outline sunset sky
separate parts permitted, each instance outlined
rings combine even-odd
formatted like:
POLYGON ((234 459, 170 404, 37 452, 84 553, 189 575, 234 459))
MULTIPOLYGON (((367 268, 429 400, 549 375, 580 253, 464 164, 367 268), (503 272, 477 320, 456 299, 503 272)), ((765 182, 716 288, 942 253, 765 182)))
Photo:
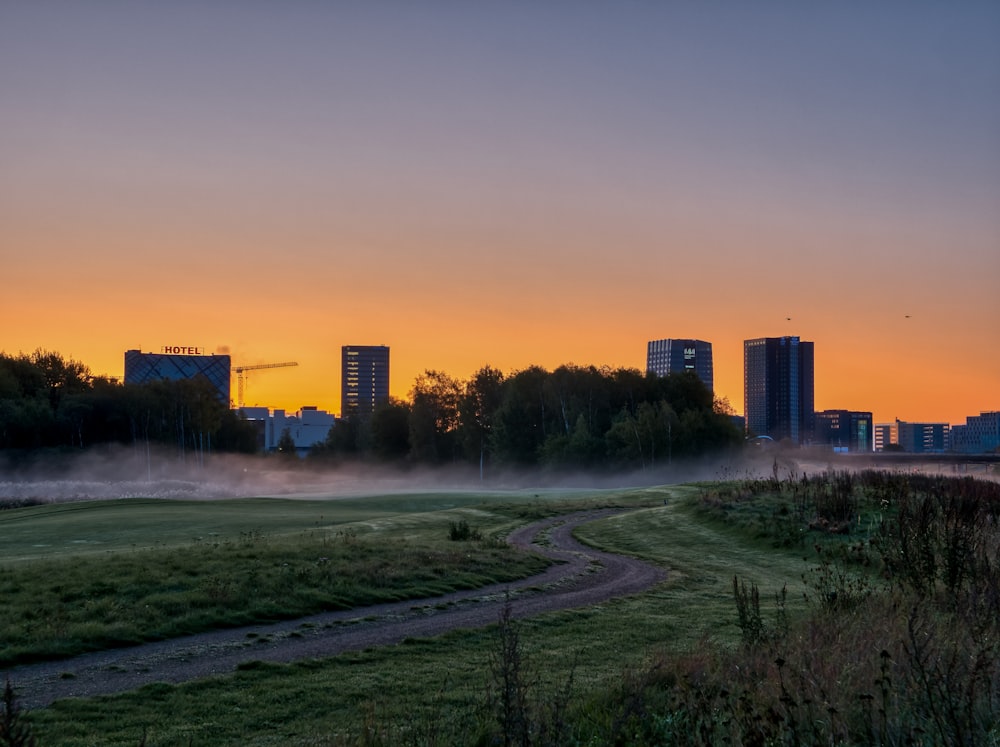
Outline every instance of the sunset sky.
POLYGON ((189 344, 232 354, 234 366, 296 360, 299 367, 260 372, 248 378, 246 404, 340 410, 340 346, 347 344, 390 345, 392 393, 405 398, 420 371, 438 369, 464 380, 486 363, 509 372, 535 364, 551 369, 565 363, 644 367, 647 340, 690 336, 714 343, 716 391, 743 412, 743 339, 794 334, 816 343, 816 407, 871 410, 877 420, 964 422, 965 416, 1000 408, 1000 2, 911 2, 674 2, 428 2, 0 0, 0 352, 52 350, 86 363, 94 373, 122 376, 125 349, 189 344))

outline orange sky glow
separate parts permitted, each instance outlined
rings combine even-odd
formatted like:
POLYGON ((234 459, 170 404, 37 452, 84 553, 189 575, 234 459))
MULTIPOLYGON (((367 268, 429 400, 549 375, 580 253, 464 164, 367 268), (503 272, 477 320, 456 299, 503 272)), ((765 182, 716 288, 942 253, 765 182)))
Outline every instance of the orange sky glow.
POLYGON ((432 368, 464 380, 485 364, 509 373, 528 366, 588 365, 643 368, 648 339, 694 337, 714 344, 716 393, 743 412, 743 339, 794 334, 816 343, 815 407, 873 411, 875 421, 951 422, 1000 406, 1000 9, 985 4, 805 10, 774 4, 640 7, 633 14, 586 2, 568 17, 564 5, 351 9, 292 2, 284 13, 262 6, 90 6, 55 3, 56 13, 15 5, 0 25, 0 82, 7 118, 0 147, 0 352, 52 350, 86 363, 95 374, 122 376, 124 350, 187 344, 230 353, 236 366, 296 360, 298 367, 248 374, 245 404, 297 410, 305 404, 340 412, 340 346, 365 343, 391 346, 391 393, 406 398, 417 374, 432 368))

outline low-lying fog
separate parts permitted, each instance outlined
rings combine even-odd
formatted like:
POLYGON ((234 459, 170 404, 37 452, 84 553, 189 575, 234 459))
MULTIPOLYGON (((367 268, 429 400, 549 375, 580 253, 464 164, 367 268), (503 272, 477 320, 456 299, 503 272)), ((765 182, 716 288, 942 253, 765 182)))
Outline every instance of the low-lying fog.
POLYGON ((30 503, 145 497, 172 499, 211 499, 270 496, 324 499, 403 492, 462 491, 505 491, 535 489, 608 489, 776 475, 782 480, 832 470, 877 468, 898 471, 934 472, 997 479, 997 465, 966 465, 933 463, 879 464, 874 458, 810 454, 801 451, 745 452, 736 457, 705 459, 625 473, 538 470, 530 472, 488 469, 481 481, 478 470, 466 467, 432 469, 366 465, 322 466, 306 461, 290 464, 278 458, 215 455, 204 458, 189 454, 183 460, 175 454, 151 454, 122 447, 70 456, 20 456, 16 461, 0 455, 0 505, 22 505, 30 503))

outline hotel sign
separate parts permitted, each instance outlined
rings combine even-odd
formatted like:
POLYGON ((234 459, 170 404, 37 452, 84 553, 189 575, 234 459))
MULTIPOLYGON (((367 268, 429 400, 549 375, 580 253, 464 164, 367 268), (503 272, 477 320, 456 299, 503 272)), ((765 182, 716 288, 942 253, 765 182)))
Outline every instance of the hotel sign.
POLYGON ((166 345, 161 348, 163 354, 170 355, 204 355, 204 348, 196 346, 172 346, 166 345))

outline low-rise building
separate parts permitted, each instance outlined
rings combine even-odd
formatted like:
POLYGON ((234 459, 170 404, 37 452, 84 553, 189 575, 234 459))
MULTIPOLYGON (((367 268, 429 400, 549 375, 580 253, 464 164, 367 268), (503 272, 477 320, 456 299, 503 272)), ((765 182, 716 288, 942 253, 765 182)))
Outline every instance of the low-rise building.
POLYGON ((258 428, 258 448, 264 451, 273 451, 277 449, 283 433, 286 429, 295 445, 297 453, 304 454, 313 446, 324 441, 336 421, 335 416, 314 406, 305 406, 293 414, 288 414, 282 409, 270 410, 266 407, 245 407, 240 411, 245 419, 256 424, 258 428))
POLYGON ((973 454, 996 452, 1000 447, 1000 411, 981 412, 979 416, 967 416, 965 425, 956 425, 951 427, 951 449, 956 452, 973 454))
POLYGON ((898 447, 898 431, 896 423, 884 423, 874 425, 873 438, 873 443, 874 451, 879 452, 890 450, 898 447))
POLYGON ((950 425, 945 423, 911 423, 897 420, 896 425, 898 436, 898 443, 902 451, 909 453, 940 453, 950 450, 950 425))
POLYGON ((814 414, 814 429, 813 444, 831 447, 834 451, 856 453, 873 451, 873 432, 872 413, 846 410, 825 410, 814 414))

